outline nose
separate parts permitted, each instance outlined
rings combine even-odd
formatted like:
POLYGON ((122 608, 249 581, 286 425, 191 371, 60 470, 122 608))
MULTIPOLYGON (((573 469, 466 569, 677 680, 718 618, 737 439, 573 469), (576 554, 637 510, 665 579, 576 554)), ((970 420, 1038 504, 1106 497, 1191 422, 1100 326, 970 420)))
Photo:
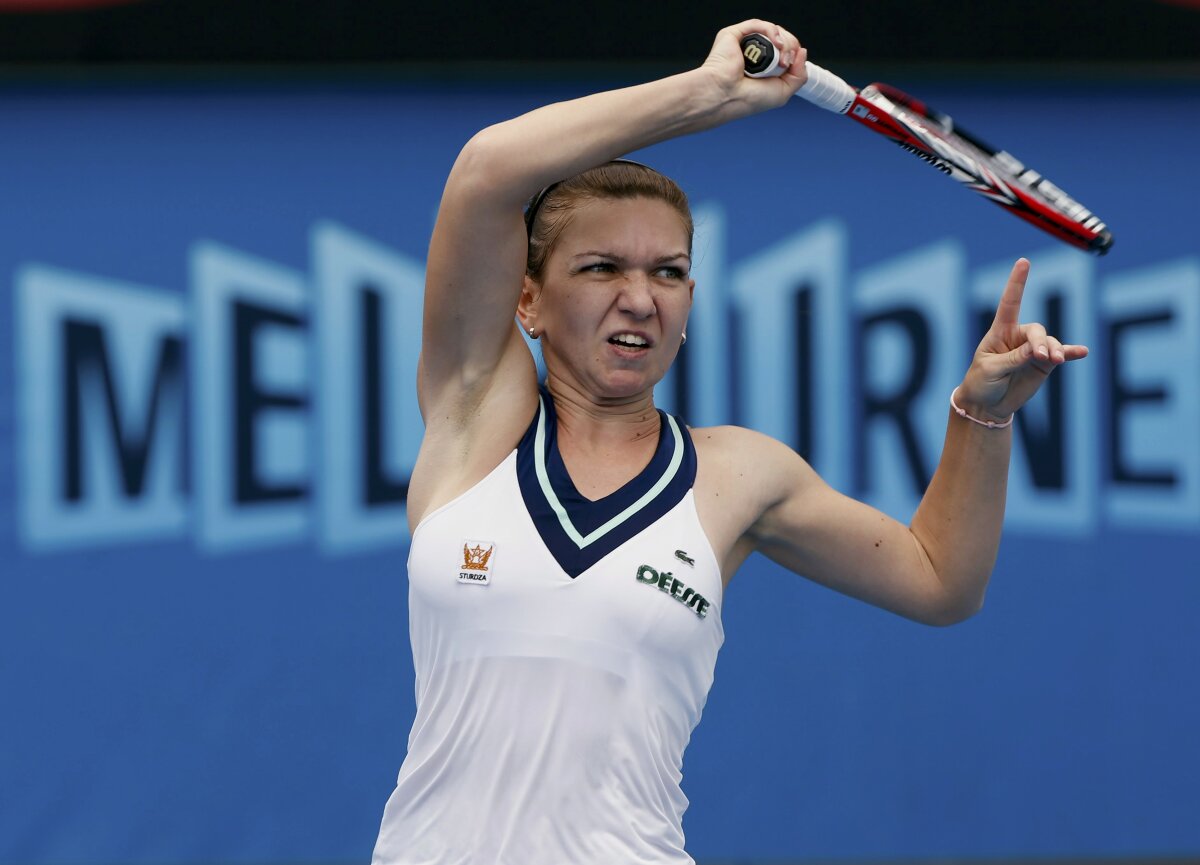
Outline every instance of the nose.
POLYGON ((628 313, 640 319, 645 319, 654 315, 657 309, 649 274, 638 271, 631 271, 627 275, 620 295, 618 299, 618 307, 620 311, 628 313))

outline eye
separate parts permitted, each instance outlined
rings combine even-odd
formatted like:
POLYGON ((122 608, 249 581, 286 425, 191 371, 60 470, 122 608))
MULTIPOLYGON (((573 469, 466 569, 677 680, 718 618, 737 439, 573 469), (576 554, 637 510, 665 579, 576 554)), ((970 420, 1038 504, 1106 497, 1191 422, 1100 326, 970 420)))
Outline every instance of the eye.
POLYGON ((581 270, 583 272, 606 273, 615 272, 616 268, 614 264, 610 262, 596 262, 585 265, 581 270))
POLYGON ((685 280, 689 274, 682 268, 675 266, 664 266, 657 271, 658 274, 666 278, 674 280, 685 280))

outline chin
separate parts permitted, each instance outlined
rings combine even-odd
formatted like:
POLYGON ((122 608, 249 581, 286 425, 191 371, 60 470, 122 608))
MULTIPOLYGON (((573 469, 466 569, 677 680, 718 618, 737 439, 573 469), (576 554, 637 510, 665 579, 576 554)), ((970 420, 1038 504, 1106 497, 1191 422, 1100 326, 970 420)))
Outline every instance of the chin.
POLYGON ((617 373, 608 376, 604 381, 602 387, 604 396, 616 399, 623 399, 638 396, 655 387, 662 376, 654 377, 647 376, 643 373, 617 373))

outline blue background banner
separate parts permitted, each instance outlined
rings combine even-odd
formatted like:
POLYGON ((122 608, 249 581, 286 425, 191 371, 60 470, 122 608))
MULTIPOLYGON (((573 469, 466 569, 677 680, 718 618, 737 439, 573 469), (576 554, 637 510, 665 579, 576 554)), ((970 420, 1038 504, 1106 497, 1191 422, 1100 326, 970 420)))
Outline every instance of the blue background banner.
MULTIPOLYGON (((6 86, 0 100, 0 696, 0 863, 346 862, 367 860, 414 712, 406 611, 404 494, 422 430, 412 383, 419 345, 423 257, 440 191, 457 151, 477 128, 596 86, 339 85, 6 86)), ((1024 314, 1093 349, 1091 358, 1062 372, 1018 418, 1005 540, 984 612, 954 629, 927 629, 831 594, 756 557, 731 583, 716 683, 684 764, 689 849, 698 860, 1200 856, 1196 610, 1200 600, 1200 265, 1191 156, 1200 133, 1200 92, 1194 86, 968 85, 895 80, 1051 177, 1109 223, 1117 243, 1103 260, 1061 246, 853 123, 799 104, 640 155, 688 189, 697 215, 696 298, 687 345, 659 400, 695 425, 742 422, 796 446, 832 484, 907 521, 938 456, 950 389, 959 381, 1015 257, 1034 261, 1024 314)))

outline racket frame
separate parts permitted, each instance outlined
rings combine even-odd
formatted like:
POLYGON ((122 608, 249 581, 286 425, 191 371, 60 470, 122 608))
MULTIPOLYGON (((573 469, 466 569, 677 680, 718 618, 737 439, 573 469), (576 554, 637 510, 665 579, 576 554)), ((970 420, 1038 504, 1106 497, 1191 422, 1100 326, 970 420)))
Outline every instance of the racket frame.
POLYGON ((1105 254, 1112 245, 1112 235, 1102 221, 1058 187, 1008 153, 992 147, 954 122, 951 117, 889 85, 875 82, 861 89, 846 115, 882 135, 977 193, 1072 246, 1100 255, 1105 254))
MULTIPOLYGON (((882 135, 982 196, 1070 245, 1103 256, 1113 244, 1112 235, 1102 221, 1050 181, 1006 152, 995 148, 955 124, 951 117, 891 86, 877 82, 857 90, 835 74, 806 60, 807 80, 794 95, 831 112, 846 115, 882 135)), ((780 76, 785 71, 777 46, 763 34, 750 34, 741 41, 746 76, 757 78, 780 76)))

